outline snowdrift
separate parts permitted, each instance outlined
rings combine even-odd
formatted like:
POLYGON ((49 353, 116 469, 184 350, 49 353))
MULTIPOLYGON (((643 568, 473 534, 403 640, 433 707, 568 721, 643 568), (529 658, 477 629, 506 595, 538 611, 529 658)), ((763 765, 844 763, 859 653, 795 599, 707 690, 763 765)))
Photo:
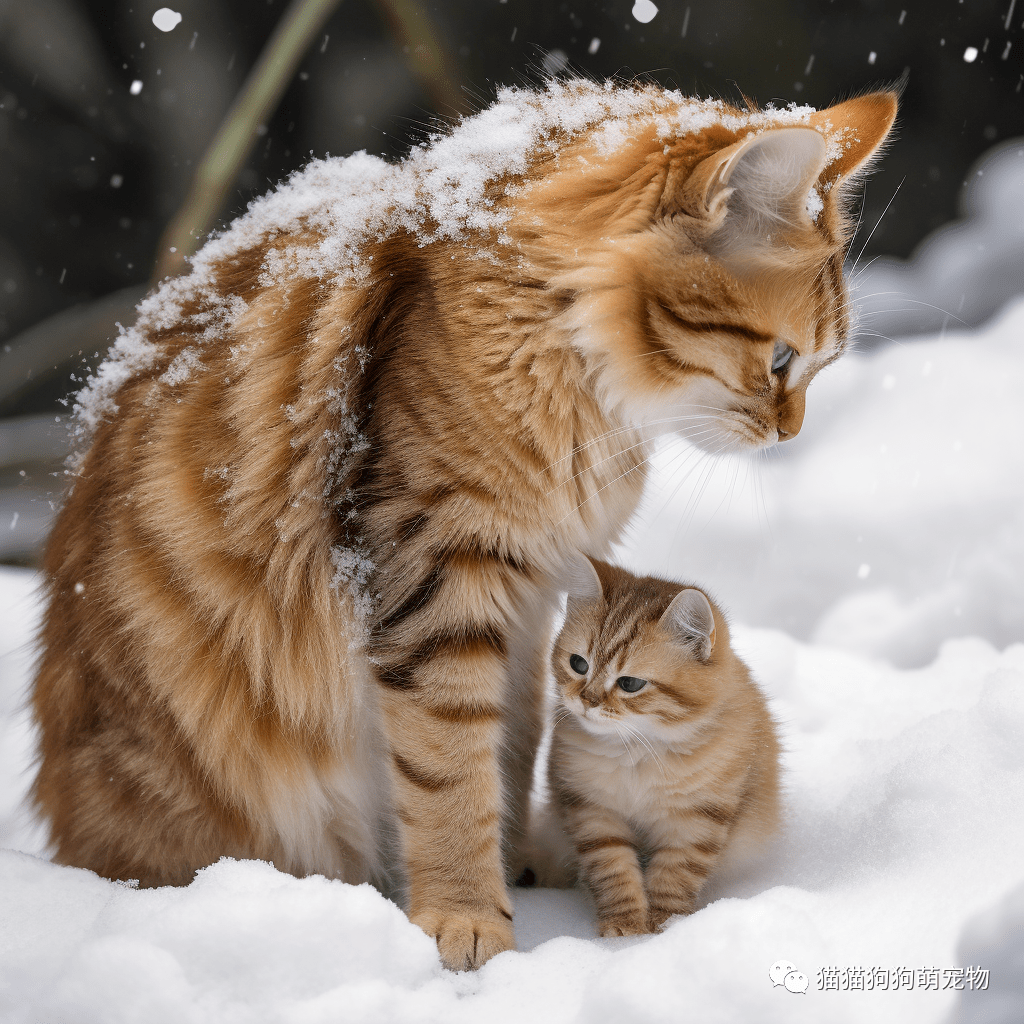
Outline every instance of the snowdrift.
POLYGON ((0 1019, 13 1022, 331 1022, 588 1021, 885 1022, 1020 1021, 1024 1016, 1024 467, 1024 304, 1016 305, 982 331, 888 348, 842 360, 812 386, 804 434, 761 463, 707 462, 685 447, 667 446, 658 456, 661 480, 619 556, 629 567, 700 581, 732 612, 736 644, 770 697, 786 745, 787 828, 776 846, 744 876, 721 880, 698 912, 642 939, 597 940, 591 907, 581 892, 537 889, 516 892, 518 952, 501 954, 474 975, 441 971, 433 944, 376 891, 317 878, 294 879, 263 863, 223 861, 201 872, 188 888, 141 891, 47 862, 40 829, 18 807, 30 779, 32 735, 21 710, 37 613, 33 575, 11 569, 0 573, 0 938, 0 1019), (771 966, 784 959, 797 968, 785 977, 771 966))

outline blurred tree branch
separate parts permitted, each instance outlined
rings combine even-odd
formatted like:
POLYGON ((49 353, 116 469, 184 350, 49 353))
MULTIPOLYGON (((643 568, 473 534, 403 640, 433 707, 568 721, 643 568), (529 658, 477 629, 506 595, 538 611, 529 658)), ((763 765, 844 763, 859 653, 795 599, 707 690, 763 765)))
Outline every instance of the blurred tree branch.
MULTIPOLYGON (((201 161, 182 207, 166 228, 158 247, 152 282, 184 272, 187 259, 211 229, 229 191, 256 142, 260 125, 267 123, 291 81, 302 57, 342 0, 294 0, 273 33, 201 161)), ((405 50, 413 73, 419 78, 439 112, 459 113, 465 105, 449 73, 449 62, 425 12, 409 0, 377 0, 400 47, 405 50)))
POLYGON ((377 0, 378 6, 382 9, 397 40, 406 48, 411 71, 419 78, 438 112, 444 114, 449 110, 452 114, 465 113, 465 99, 456 86, 450 72, 449 61, 440 40, 433 30, 426 12, 411 0, 377 0))
POLYGON ((184 271, 186 257, 194 252, 198 243, 210 230, 227 194, 255 143, 259 126, 267 121, 279 103, 310 43, 342 0, 293 0, 274 31, 200 163, 183 205, 165 230, 158 248, 153 277, 154 282, 184 271))

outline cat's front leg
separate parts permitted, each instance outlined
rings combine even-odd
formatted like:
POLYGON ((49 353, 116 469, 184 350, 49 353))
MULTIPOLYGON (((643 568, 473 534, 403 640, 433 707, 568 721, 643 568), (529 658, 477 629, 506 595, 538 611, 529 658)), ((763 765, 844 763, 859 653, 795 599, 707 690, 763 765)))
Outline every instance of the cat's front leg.
POLYGON ((649 906, 649 923, 652 931, 659 930, 672 915, 689 915, 693 910, 698 896, 718 861, 727 841, 736 810, 726 802, 709 801, 683 811, 678 811, 659 823, 652 838, 650 857, 645 872, 645 884, 649 906))
MULTIPOLYGON (((506 886, 501 844, 506 795, 501 776, 501 755, 508 705, 506 660, 513 603, 509 595, 514 573, 500 558, 476 545, 464 549, 450 547, 413 566, 409 572, 390 575, 379 621, 371 632, 370 654, 379 678, 384 729, 387 738, 397 824, 406 875, 409 918, 436 938, 442 961, 453 970, 475 969, 498 952, 514 948, 511 900, 506 886), (413 587, 399 582, 420 577, 413 587)), ((410 544, 397 552, 408 555, 410 544)))
MULTIPOLYGON (((436 939, 443 963, 452 970, 476 969, 497 952, 514 948, 511 902, 505 885, 500 844, 502 794, 497 762, 503 727, 497 706, 487 701, 440 699, 437 690, 416 688, 408 693, 388 689, 382 702, 390 748, 394 800, 407 878, 408 917, 436 939)), ((418 675, 471 675, 470 657, 433 657, 431 666, 421 668, 418 675)))
MULTIPOLYGON (((599 934, 603 937, 636 935, 648 933, 648 909, 643 877, 636 848, 636 838, 629 824, 617 813, 592 801, 556 782, 554 796, 578 859, 580 877, 585 881, 593 896, 597 908, 599 934)), ((553 756, 557 756, 557 738, 553 756)))

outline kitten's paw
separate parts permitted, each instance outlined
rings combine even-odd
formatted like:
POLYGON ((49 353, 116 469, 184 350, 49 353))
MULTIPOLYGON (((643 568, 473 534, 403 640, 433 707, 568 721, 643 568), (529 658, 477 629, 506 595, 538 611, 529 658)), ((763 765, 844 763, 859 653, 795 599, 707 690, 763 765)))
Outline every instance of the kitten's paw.
POLYGON ((429 935, 434 936, 442 962, 446 968, 456 971, 476 970, 492 957, 501 952, 515 949, 514 933, 511 922, 501 917, 486 919, 465 914, 425 911, 412 916, 411 920, 429 935))
POLYGON ((647 934, 650 930, 642 913, 638 912, 634 914, 618 915, 614 917, 601 918, 598 923, 600 937, 621 937, 647 934))

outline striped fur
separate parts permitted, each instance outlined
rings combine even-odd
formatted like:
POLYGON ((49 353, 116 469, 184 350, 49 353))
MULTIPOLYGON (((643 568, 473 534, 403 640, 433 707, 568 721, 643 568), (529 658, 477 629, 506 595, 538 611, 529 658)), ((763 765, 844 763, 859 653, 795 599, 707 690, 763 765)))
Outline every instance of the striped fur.
POLYGON ((550 792, 575 850, 579 874, 594 894, 602 936, 631 935, 658 930, 671 915, 690 913, 710 876, 739 845, 748 854, 772 835, 779 821, 779 745, 767 706, 746 667, 731 650, 726 619, 712 603, 716 642, 705 662, 661 621, 671 601, 685 586, 650 577, 642 578, 597 561, 602 594, 586 600, 570 600, 565 624, 555 643, 552 661, 559 699, 549 765, 550 792), (638 692, 626 693, 615 682, 626 676, 648 681, 638 692), (571 668, 570 656, 584 657, 589 667, 586 676, 571 668))
MULTIPOLYGON (((101 375, 93 390, 106 395, 46 553, 47 602, 33 702, 42 742, 34 798, 51 828, 56 860, 149 885, 181 884, 222 855, 264 858, 289 871, 377 882, 400 897, 452 968, 474 967, 514 942, 506 878, 519 872, 557 576, 573 550, 606 553, 637 506, 651 436, 678 429, 709 447, 768 445, 800 428, 805 387, 816 369, 841 351, 847 320, 841 266, 849 232, 840 187, 876 150, 893 119, 894 98, 882 93, 822 113, 857 135, 857 146, 820 171, 825 207, 815 223, 800 217, 771 244, 709 255, 728 210, 709 175, 754 129, 713 127, 665 143, 653 113, 677 101, 660 89, 634 88, 638 112, 613 151, 595 123, 583 131, 544 134, 522 167, 488 180, 481 204, 503 227, 466 225, 460 237, 404 225, 359 236, 360 275, 338 276, 308 270, 331 240, 329 218, 242 231, 206 249, 192 277, 167 284, 134 331, 146 343, 126 372, 101 375), (783 335, 799 349, 794 372, 771 374, 772 343, 783 335)), ((411 195, 422 185, 412 158, 395 171, 411 195)), ((455 132, 472 137, 474 118, 455 132)))

